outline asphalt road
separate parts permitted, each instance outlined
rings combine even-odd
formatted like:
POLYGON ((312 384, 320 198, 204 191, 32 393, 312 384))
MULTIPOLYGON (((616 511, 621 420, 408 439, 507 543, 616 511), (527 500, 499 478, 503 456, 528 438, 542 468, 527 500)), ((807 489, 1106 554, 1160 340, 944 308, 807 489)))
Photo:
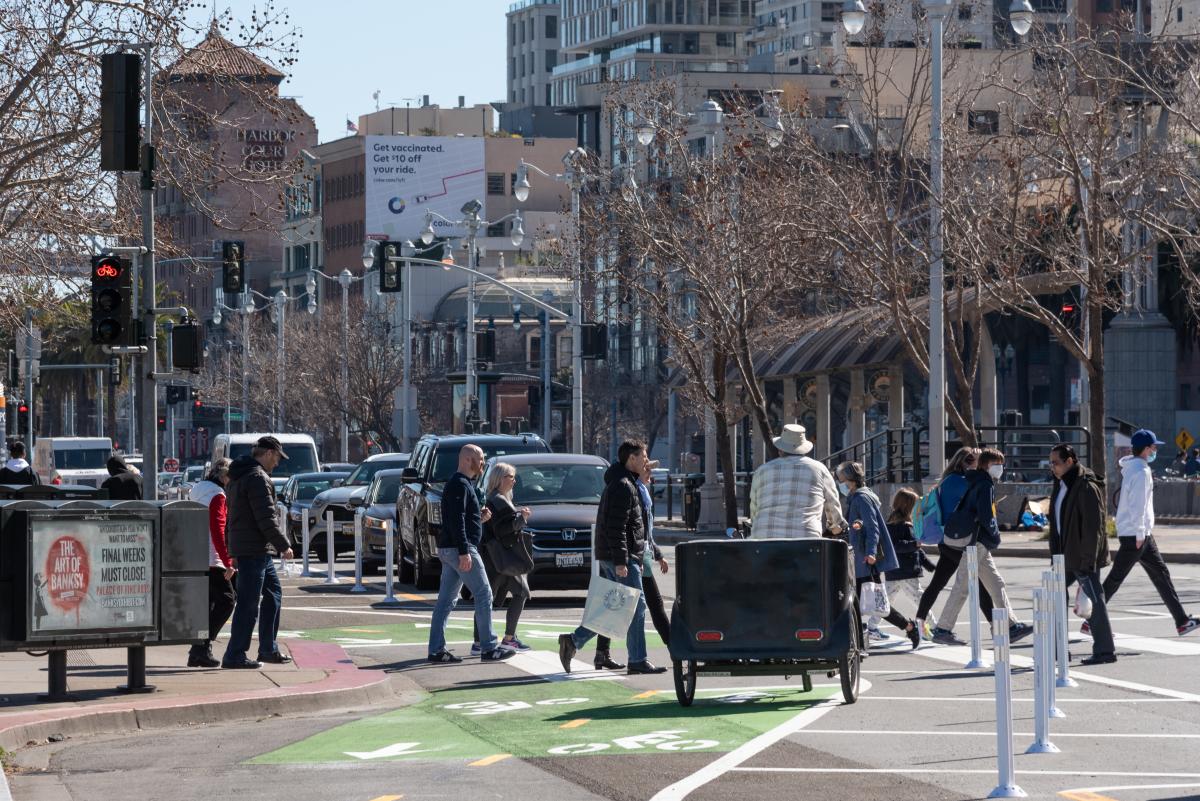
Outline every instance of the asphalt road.
MULTIPOLYGON (((915 653, 898 637, 875 648, 864 666, 864 688, 858 704, 843 706, 835 680, 817 675, 812 693, 803 693, 798 680, 702 677, 693 708, 677 705, 670 675, 647 677, 593 672, 588 648, 570 679, 558 667, 554 638, 578 623, 584 592, 536 592, 519 632, 536 650, 508 662, 431 666, 424 662, 433 595, 403 587, 399 609, 376 609, 379 594, 351 595, 348 586, 288 581, 286 588, 283 628, 300 636, 338 642, 365 668, 387 671, 402 696, 386 707, 62 742, 19 751, 12 792, 18 801, 111 798, 209 799, 218 794, 248 799, 362 799, 514 798, 526 801, 590 799, 811 799, 972 799, 985 797, 997 785, 994 686, 991 671, 964 671, 968 651, 925 644, 915 653)), ((1050 739, 1061 752, 1024 755, 1033 738, 1031 646, 1026 640, 1012 648, 1017 783, 1030 797, 1130 801, 1200 798, 1200 633, 1179 639, 1147 577, 1136 571, 1111 604, 1120 658, 1116 664, 1071 671, 1080 686, 1057 692, 1065 718, 1051 721, 1050 739)), ((1001 559, 1018 616, 1028 617, 1030 591, 1046 565, 1035 560, 1001 559)), ((1200 613, 1200 566, 1171 566, 1186 607, 1200 613)), ((470 649, 470 610, 461 605, 453 615, 447 637, 460 655, 470 649)), ((666 649, 648 632, 652 660, 668 665, 666 649)), ((1088 654, 1090 645, 1073 632, 1075 658, 1088 654)), ((674 595, 670 574, 661 578, 664 595, 674 595)))

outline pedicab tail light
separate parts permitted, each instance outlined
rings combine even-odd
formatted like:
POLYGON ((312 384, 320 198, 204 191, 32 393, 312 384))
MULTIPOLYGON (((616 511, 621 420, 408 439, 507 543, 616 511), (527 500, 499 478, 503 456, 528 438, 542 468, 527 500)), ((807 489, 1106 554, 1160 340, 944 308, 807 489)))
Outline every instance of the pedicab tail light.
POLYGON ((823 635, 823 631, 819 629, 800 629, 795 632, 795 638, 800 641, 814 641, 822 639, 823 635))
POLYGON ((696 640, 700 642, 719 642, 723 641, 724 637, 723 633, 719 631, 710 631, 699 631, 696 635, 696 640))

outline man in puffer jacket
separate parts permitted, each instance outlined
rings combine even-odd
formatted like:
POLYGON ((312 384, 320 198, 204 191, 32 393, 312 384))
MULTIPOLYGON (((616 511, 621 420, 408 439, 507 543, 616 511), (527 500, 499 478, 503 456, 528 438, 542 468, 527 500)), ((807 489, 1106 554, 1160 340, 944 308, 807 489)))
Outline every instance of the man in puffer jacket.
MULTIPOLYGON (((597 511, 595 553, 603 577, 639 590, 638 601, 625 639, 629 656, 627 670, 628 674, 658 674, 666 671, 648 662, 644 628, 646 607, 641 580, 647 526, 646 511, 642 505, 636 483, 648 460, 645 443, 626 440, 618 450, 618 464, 611 465, 605 475, 606 486, 597 511)), ((560 660, 566 672, 570 672, 571 660, 578 649, 583 647, 597 634, 581 625, 571 634, 559 635, 560 660)))
POLYGON ((227 539, 230 556, 236 561, 238 572, 237 594, 230 639, 222 661, 222 668, 258 669, 263 662, 282 664, 292 660, 278 651, 276 643, 282 594, 281 585, 274 567, 273 556, 280 555, 289 560, 293 555, 290 542, 282 530, 277 515, 275 491, 269 475, 286 456, 278 439, 272 436, 264 436, 257 441, 249 457, 241 457, 232 463, 229 473, 227 539), (256 619, 259 623, 259 641, 258 662, 247 658, 256 619))

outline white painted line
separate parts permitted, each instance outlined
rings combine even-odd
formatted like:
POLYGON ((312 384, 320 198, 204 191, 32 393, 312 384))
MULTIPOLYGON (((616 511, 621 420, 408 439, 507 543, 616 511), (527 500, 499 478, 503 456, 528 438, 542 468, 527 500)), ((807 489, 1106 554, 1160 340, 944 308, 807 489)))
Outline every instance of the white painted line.
POLYGON ((504 663, 549 682, 560 682, 598 680, 625 680, 626 674, 610 671, 596 670, 590 665, 576 659, 571 662, 572 670, 570 674, 564 673, 557 652, 541 651, 519 652, 504 663))
POLYGON ((1122 608, 1113 610, 1119 612, 1155 618, 1172 618, 1172 615, 1163 611, 1122 608))
MULTIPOLYGON (((902 730, 835 730, 806 729, 799 734, 853 735, 857 734, 968 737, 981 737, 996 738, 995 731, 926 731, 902 730)), ((1126 739, 1200 739, 1200 734, 1165 734, 1075 733, 1064 733, 1055 731, 1053 735, 1055 739, 1064 738, 1103 738, 1126 739)), ((1034 732, 1014 732, 1015 737, 1036 737, 1034 732)))
MULTIPOLYGON (((680 801, 694 791, 715 780, 785 738, 802 730, 842 704, 841 698, 836 700, 831 698, 803 711, 784 723, 758 736, 734 750, 724 755, 700 770, 672 784, 656 793, 649 801, 680 801)), ((860 679, 860 695, 870 688, 870 682, 860 679)))
MULTIPOLYGON (((1145 637, 1114 633, 1114 640, 1118 648, 1127 648, 1133 650, 1173 656, 1200 656, 1200 641, 1181 639, 1176 639, 1177 635, 1172 635, 1172 639, 1153 637, 1145 637)), ((1079 635, 1081 641, 1091 642, 1092 638, 1087 635, 1079 635)))
MULTIPOLYGON (((990 697, 925 696, 871 696, 862 700, 883 701, 899 701, 921 703, 932 701, 943 702, 985 703, 994 704, 994 698, 990 697)), ((1137 704, 1160 703, 1182 703, 1182 699, 1170 698, 1116 698, 1110 699, 1088 698, 1070 698, 1056 697, 1056 704, 1137 704)), ((1013 697, 1013 703, 1034 703, 1034 697, 1013 697)))
MULTIPOLYGON (((729 770, 737 772, 780 773, 830 773, 905 774, 958 774, 967 775, 982 774, 995 776, 996 769, 940 769, 919 767, 915 768, 796 768, 770 767, 736 767, 729 770)), ((1067 776, 1151 777, 1158 778, 1177 778, 1181 779, 1200 778, 1200 774, 1190 773, 1168 773, 1140 772, 1044 770, 1015 770, 1016 775, 1067 776)))
MULTIPOLYGON (((1200 702, 1200 694, 1179 691, 1082 672, 1072 669, 1071 677, 1080 681, 1085 681, 1137 692, 1145 693, 1190 702, 1200 702)), ((913 653, 942 661, 964 664, 970 656, 970 648, 962 646, 936 646, 918 649, 913 653)), ((1033 668, 1033 658, 1010 653, 1011 664, 1015 667, 1033 668)))

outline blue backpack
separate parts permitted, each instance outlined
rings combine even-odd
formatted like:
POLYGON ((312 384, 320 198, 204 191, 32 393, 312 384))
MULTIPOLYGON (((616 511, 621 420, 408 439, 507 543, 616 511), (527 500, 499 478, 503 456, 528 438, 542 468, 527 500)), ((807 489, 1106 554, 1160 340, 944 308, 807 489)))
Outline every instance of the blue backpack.
POLYGON ((923 496, 914 508, 912 515, 912 522, 914 537, 918 542, 929 544, 935 544, 941 541, 943 537, 943 527, 939 489, 936 487, 923 496))

